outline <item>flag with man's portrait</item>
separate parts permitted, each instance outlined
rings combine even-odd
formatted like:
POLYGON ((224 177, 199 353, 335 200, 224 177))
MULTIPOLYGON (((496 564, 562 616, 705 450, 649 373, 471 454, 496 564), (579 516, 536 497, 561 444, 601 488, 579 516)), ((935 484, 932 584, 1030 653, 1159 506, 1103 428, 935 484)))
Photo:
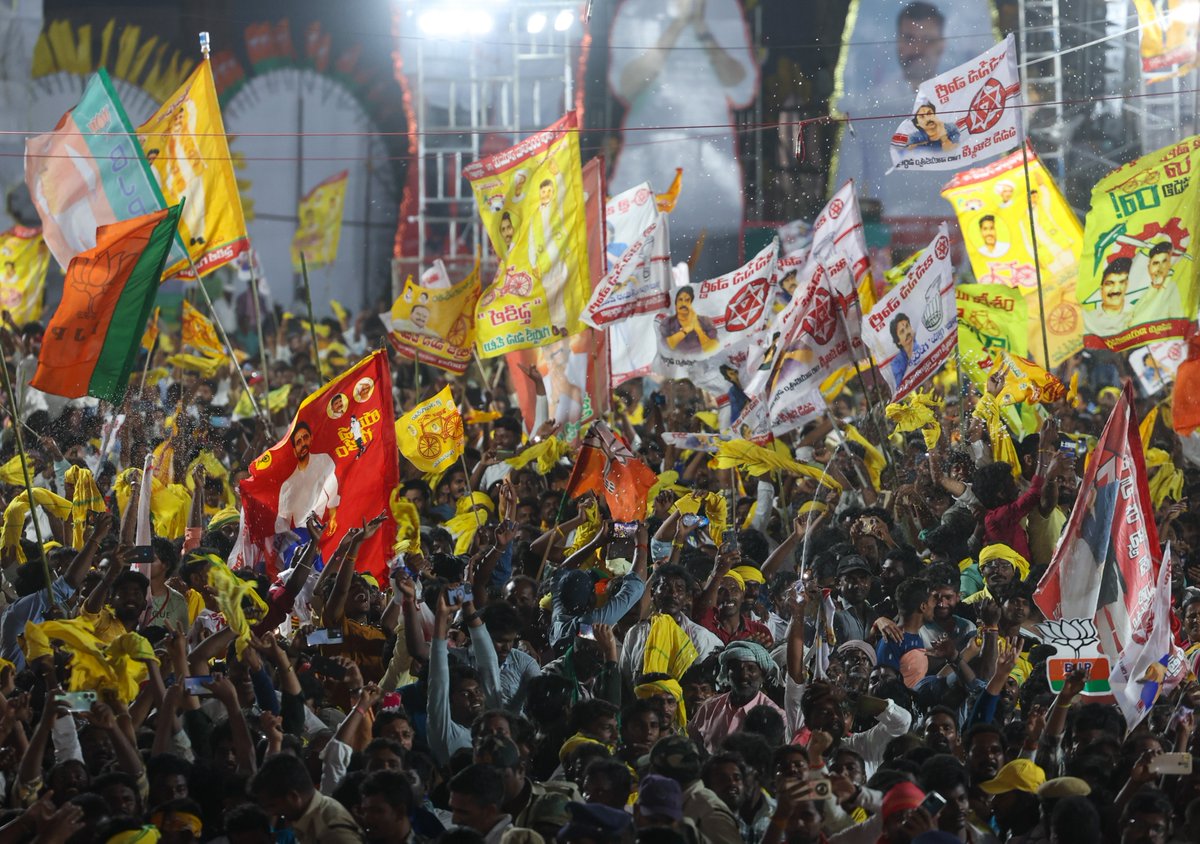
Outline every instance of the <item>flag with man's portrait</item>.
POLYGON ((386 515, 382 527, 361 547, 356 568, 385 578, 386 563, 395 539, 396 525, 389 506, 390 495, 399 482, 397 450, 390 370, 386 353, 375 351, 302 402, 286 435, 251 464, 250 477, 240 482, 248 536, 257 545, 289 530, 304 536, 306 520, 312 513, 324 527, 318 540, 321 557, 327 561, 348 530, 362 527, 381 514, 386 515))

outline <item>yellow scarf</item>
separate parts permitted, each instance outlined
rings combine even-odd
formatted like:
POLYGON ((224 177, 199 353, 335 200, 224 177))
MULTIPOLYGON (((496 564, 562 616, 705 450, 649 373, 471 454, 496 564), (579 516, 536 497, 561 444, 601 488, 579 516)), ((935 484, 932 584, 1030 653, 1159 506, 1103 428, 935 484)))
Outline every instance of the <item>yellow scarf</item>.
POLYGON ((401 490, 397 488, 392 491, 389 502, 391 512, 397 524, 396 543, 394 550, 398 553, 420 553, 421 547, 420 520, 418 511, 415 505, 408 501, 401 490))
POLYGON ((27 660, 31 661, 52 654, 51 639, 62 642, 72 657, 70 665, 71 674, 68 686, 70 691, 112 691, 123 703, 129 703, 135 698, 148 673, 145 662, 158 661, 148 640, 136 633, 128 632, 120 635, 107 645, 98 638, 92 623, 80 618, 39 623, 27 622, 24 631, 24 648, 27 660))
POLYGON ((696 647, 690 638, 670 615, 658 614, 651 619, 645 646, 642 670, 642 674, 666 673, 677 679, 681 678, 683 674, 699 657, 696 647))
MULTIPOLYGON (((708 532, 714 543, 719 546, 722 542, 728 525, 728 506, 724 495, 720 493, 703 493, 693 492, 677 500, 675 507, 682 514, 698 514, 703 504, 705 514, 709 520, 708 532)), ((718 468, 727 468, 723 466, 718 468)))
POLYGON ((940 411, 944 403, 937 399, 932 392, 924 393, 918 390, 913 392, 899 402, 888 404, 885 408, 885 416, 894 423, 896 432, 905 433, 920 430, 927 449, 933 450, 941 436, 941 426, 935 411, 940 411))
MULTIPOLYGON (((26 559, 20 544, 26 517, 30 511, 28 491, 21 493, 10 502, 4 513, 4 522, 0 538, 0 548, 13 551, 17 561, 23 563, 26 559)), ((45 508, 50 514, 59 519, 64 519, 71 513, 72 503, 45 488, 35 487, 33 491, 34 499, 38 506, 45 508)))
POLYGON ((228 479, 229 473, 211 451, 204 450, 189 464, 186 471, 185 484, 189 491, 195 491, 195 482, 193 478, 193 472, 197 464, 203 464, 208 476, 220 478, 222 482, 224 499, 227 507, 235 507, 236 500, 228 479))
POLYGON ((529 446, 512 458, 508 458, 505 462, 515 469, 519 469, 536 460, 536 470, 539 475, 546 475, 564 456, 568 456, 571 452, 571 448, 568 443, 557 437, 549 437, 540 442, 529 446))
POLYGON ((682 733, 686 730, 687 722, 687 714, 681 686, 677 679, 655 680, 640 684, 634 688, 635 696, 639 699, 645 699, 652 698, 664 692, 673 696, 678 704, 675 717, 675 726, 678 732, 682 733))
POLYGON ((1159 468, 1149 480, 1148 485, 1153 505, 1156 509, 1160 507, 1168 497, 1177 502, 1182 498, 1184 483, 1184 475, 1173 462, 1169 454, 1162 449, 1153 448, 1146 450, 1146 465, 1148 469, 1159 468))
POLYGON ((156 534, 171 539, 176 539, 184 536, 187 528, 192 499, 186 487, 181 484, 170 484, 159 487, 156 480, 151 497, 151 518, 156 534))
MULTIPOLYGON (((16 486, 24 486, 24 473, 22 467, 22 460, 20 454, 17 454, 0 467, 0 483, 16 486)), ((34 473, 34 467, 31 460, 30 471, 31 478, 34 473)))
POLYGON ((65 471, 65 483, 70 484, 72 488, 71 505, 72 533, 72 545, 77 549, 82 548, 88 512, 106 512, 107 508, 101 493, 91 471, 86 468, 73 465, 65 471))
POLYGON ((456 539, 455 554, 468 554, 480 525, 487 522, 487 517, 476 513, 476 508, 481 507, 487 510, 489 514, 495 512, 495 504, 484 492, 474 492, 459 499, 456 505, 456 515, 442 524, 456 539))
POLYGON ((1028 577, 1030 570, 1030 564, 1028 560, 1008 545, 1001 543, 993 543, 984 547, 979 553, 979 565, 981 572, 986 562, 994 560, 1000 560, 1007 561, 1013 564, 1019 580, 1023 581, 1028 577))
POLYGON ((979 399, 972 414, 985 422, 992 445, 993 458, 994 462, 1006 462, 1011 466, 1014 477, 1020 477, 1021 467, 1015 448, 1003 419, 1001 406, 995 398, 985 392, 979 399))
POLYGON ((250 627, 242 606, 242 599, 247 596, 261 609, 266 610, 266 605, 254 590, 255 585, 253 581, 245 581, 235 575, 226 565, 214 563, 209 569, 208 580, 210 586, 214 589, 216 603, 228 626, 235 632, 235 651, 239 659, 250 642, 250 627))

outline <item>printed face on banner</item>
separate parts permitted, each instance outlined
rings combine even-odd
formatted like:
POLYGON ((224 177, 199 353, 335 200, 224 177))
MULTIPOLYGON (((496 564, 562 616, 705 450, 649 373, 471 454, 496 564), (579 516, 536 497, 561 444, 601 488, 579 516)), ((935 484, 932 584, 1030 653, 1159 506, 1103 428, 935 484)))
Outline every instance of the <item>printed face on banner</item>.
POLYGON ((938 169, 958 169, 995 156, 1019 143, 1019 118, 1020 88, 1016 62, 1014 37, 1010 35, 1002 42, 976 58, 922 83, 919 87, 912 114, 896 128, 891 140, 891 156, 894 167, 899 170, 938 169))
POLYGON ((501 262, 496 278, 480 297, 477 307, 477 345, 481 357, 494 357, 509 351, 541 346, 582 330, 580 317, 590 292, 584 196, 575 112, 504 152, 471 164, 463 170, 471 183, 483 223, 501 262))
POLYGON ((1052 367, 1060 364, 1082 348, 1082 314, 1076 302, 1075 289, 1083 230, 1051 177, 1032 150, 1028 151, 1029 191, 1027 198, 1024 171, 1024 154, 1018 150, 996 161, 958 174, 941 192, 954 207, 975 276, 981 284, 1002 285, 1019 290, 1027 299, 1029 357, 1043 365, 1042 323, 1037 294, 1038 271, 1040 267, 1047 317, 1045 322, 1052 367), (1033 207, 1033 226, 1031 235, 1029 198, 1033 207), (1034 235, 1037 243, 1038 261, 1034 261, 1034 235))
POLYGON ((882 297, 863 323, 863 339, 873 351, 877 365, 892 390, 893 401, 899 400, 921 384, 941 366, 954 348, 957 338, 957 316, 948 231, 943 223, 937 236, 916 259, 902 282, 882 297))
POLYGON ((18 325, 39 319, 42 314, 46 272, 48 268, 50 253, 37 229, 15 228, 0 235, 0 308, 7 310, 18 325))
POLYGON ((669 305, 671 273, 667 223, 667 216, 657 211, 655 195, 647 183, 642 184, 609 200, 606 209, 606 274, 596 285, 584 313, 584 321, 594 327, 599 328, 639 314, 659 312, 669 305))
POLYGON ((1175 381, 1180 365, 1187 358, 1187 342, 1182 340, 1171 340, 1152 344, 1129 353, 1129 362, 1145 394, 1152 396, 1168 388, 1175 381))
POLYGON ((1124 352, 1160 340, 1186 337, 1196 312, 1196 238, 1198 194, 1194 171, 1200 170, 1200 135, 1142 157, 1110 173, 1094 187, 1086 227, 1077 295, 1084 310, 1085 346, 1124 352))

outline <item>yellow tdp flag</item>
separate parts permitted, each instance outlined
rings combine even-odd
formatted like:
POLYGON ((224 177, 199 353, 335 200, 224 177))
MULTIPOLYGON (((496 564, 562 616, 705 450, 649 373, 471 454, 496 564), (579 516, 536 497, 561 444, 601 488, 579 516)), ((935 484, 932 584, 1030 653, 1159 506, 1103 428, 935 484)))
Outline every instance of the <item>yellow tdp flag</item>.
POLYGON ((182 305, 182 341, 184 345, 208 354, 224 357, 224 347, 219 338, 215 326, 203 313, 193 306, 185 299, 182 305))
MULTIPOLYGON (((1028 328, 1027 302, 1020 292, 1004 285, 994 284, 962 284, 955 288, 959 325, 965 323, 975 329, 982 341, 984 348, 1003 351, 1022 356, 1028 356, 1029 335, 1028 328)), ((1040 337, 1036 346, 1041 348, 1040 337)))
MULTIPOLYGON (((179 235, 201 276, 235 259, 250 248, 241 203, 209 60, 200 62, 186 81, 138 130, 139 138, 168 207, 186 199, 179 225, 179 235)), ((183 260, 163 270, 163 279, 178 275, 191 278, 191 269, 183 260)))
POLYGON ((1197 311, 1197 261, 1200 257, 1197 233, 1199 194, 1195 180, 1200 170, 1200 134, 1148 154, 1109 173, 1094 186, 1085 231, 1077 293, 1084 310, 1085 346, 1121 352, 1162 340, 1190 336, 1197 311))
POLYGON ((159 322, 161 314, 161 308, 156 306, 141 340, 141 347, 150 352, 154 347, 159 337, 159 322))
POLYGON ((298 272, 302 270, 300 254, 304 254, 305 261, 311 268, 332 265, 336 259, 340 238, 348 174, 348 170, 344 170, 314 186, 300 201, 297 212, 299 223, 292 242, 291 251, 293 267, 298 272))
POLYGON ((1200 36, 1200 2, 1196 0, 1132 0, 1140 23, 1140 49, 1143 73, 1150 74, 1146 81, 1151 83, 1164 80, 1187 72, 1195 65, 1197 53, 1197 41, 1200 36))
MULTIPOLYGON (((268 391, 266 403, 268 412, 272 415, 283 410, 287 405, 292 384, 288 383, 268 391)), ((255 416, 249 393, 243 391, 235 405, 231 415, 232 420, 241 420, 250 419, 255 416)))
POLYGON ((454 402, 449 385, 436 395, 396 419, 395 427, 398 445, 401 452, 413 465, 423 472, 443 472, 461 456, 465 445, 464 428, 461 416, 454 402))
POLYGON ((391 331, 403 334, 418 334, 442 338, 451 346, 468 350, 474 341, 475 321, 474 309, 480 293, 478 260, 471 273, 461 281, 448 288, 434 288, 424 287, 414 282, 411 276, 406 279, 403 289, 391 308, 391 331))
POLYGON ((1042 336, 1042 321, 1037 292, 1037 274, 1040 267, 1046 312, 1047 342, 1053 367, 1058 365, 1082 349, 1082 317, 1074 295, 1083 231, 1055 183, 1031 148, 1028 152, 1029 194, 1027 198, 1023 154, 1020 149, 987 165, 961 172, 942 189, 942 196, 954 206, 975 276, 981 284, 998 284, 1017 289, 1027 298, 1027 355, 1045 366, 1042 336), (1030 230, 1029 196, 1032 200, 1034 227, 1030 230), (1034 263, 1033 250, 1035 235, 1039 261, 1034 263))
POLYGON ((584 330, 580 316, 592 290, 588 270, 587 234, 577 120, 574 111, 547 128, 507 150, 474 163, 463 169, 471 184, 484 225, 501 262, 495 279, 478 300, 476 344, 481 357, 494 357, 512 351, 543 346, 584 330))
POLYGON ((0 235, 0 309, 7 310, 18 325, 37 320, 41 318, 46 276, 50 254, 39 230, 17 226, 0 235))

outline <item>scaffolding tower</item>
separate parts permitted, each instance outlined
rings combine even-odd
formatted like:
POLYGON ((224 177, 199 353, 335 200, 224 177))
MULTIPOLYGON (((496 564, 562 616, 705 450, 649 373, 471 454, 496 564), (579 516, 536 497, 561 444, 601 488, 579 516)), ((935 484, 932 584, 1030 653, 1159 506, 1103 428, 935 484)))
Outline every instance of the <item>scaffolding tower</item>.
MULTIPOLYGON (((393 286, 401 285, 408 274, 417 279, 436 260, 442 260, 453 280, 464 277, 480 254, 485 270, 496 262, 478 214, 471 190, 461 171, 472 162, 503 149, 561 117, 574 104, 575 70, 582 25, 578 19, 579 3, 568 0, 517 0, 507 3, 484 6, 494 21, 490 33, 452 40, 421 34, 419 24, 405 49, 412 61, 406 61, 417 128, 417 199, 414 217, 408 221, 416 226, 417 252, 393 260, 393 286)), ((413 10, 408 16, 418 22, 429 8, 446 8, 444 0, 409 0, 413 10)))

